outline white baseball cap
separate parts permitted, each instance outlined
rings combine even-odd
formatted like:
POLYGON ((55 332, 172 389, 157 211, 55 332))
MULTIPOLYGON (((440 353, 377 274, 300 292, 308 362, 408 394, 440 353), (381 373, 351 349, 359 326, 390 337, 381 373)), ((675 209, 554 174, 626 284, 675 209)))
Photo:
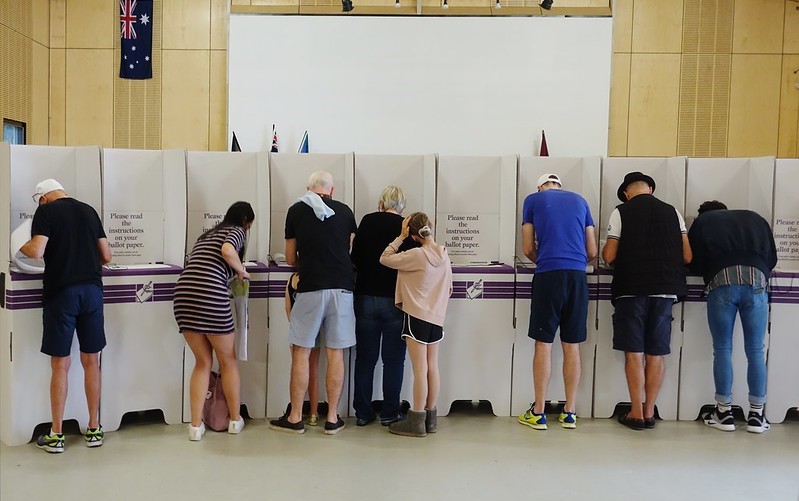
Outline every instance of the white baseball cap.
POLYGON ((57 190, 64 190, 63 186, 59 182, 54 179, 50 178, 42 181, 37 184, 35 192, 32 197, 35 203, 39 203, 41 196, 57 190))
POLYGON ((562 187, 562 183, 559 177, 555 174, 543 174, 540 178, 539 176, 537 187, 539 187, 549 182, 554 182, 558 184, 558 185, 562 187))

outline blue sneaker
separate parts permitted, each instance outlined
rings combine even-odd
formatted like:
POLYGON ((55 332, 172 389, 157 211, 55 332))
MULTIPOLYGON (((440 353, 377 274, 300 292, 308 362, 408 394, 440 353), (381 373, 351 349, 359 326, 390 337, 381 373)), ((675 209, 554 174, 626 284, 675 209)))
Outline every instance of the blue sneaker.
POLYGON ((530 427, 537 430, 547 430, 547 422, 545 413, 538 414, 534 413, 534 403, 531 403, 530 408, 523 414, 518 418, 519 423, 530 427))
POLYGON ((570 412, 562 412, 559 416, 559 421, 563 428, 570 429, 576 429, 577 419, 576 413, 570 412))

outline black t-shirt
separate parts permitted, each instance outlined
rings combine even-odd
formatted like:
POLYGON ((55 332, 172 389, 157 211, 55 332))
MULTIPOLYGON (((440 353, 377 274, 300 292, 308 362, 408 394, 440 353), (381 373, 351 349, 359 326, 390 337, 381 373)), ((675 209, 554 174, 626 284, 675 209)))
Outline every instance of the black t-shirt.
POLYGON ((298 292, 307 292, 328 289, 344 289, 352 291, 354 288, 352 263, 349 256, 350 236, 357 228, 353 212, 347 205, 326 197, 321 198, 336 214, 322 221, 317 218, 312 208, 302 202, 298 202, 289 208, 286 219, 285 232, 285 239, 296 239, 299 262, 300 281, 298 287, 298 292))
MULTIPOLYGON (((355 294, 383 297, 394 297, 397 275, 397 271, 386 267, 379 263, 379 259, 386 246, 396 238, 401 232, 403 217, 397 214, 386 212, 373 212, 363 217, 358 228, 358 232, 354 240, 351 257, 357 272, 355 294)), ((409 236, 398 250, 403 251, 418 245, 409 236)))
POLYGON ((32 236, 41 235, 48 238, 44 253, 45 267, 43 285, 44 297, 48 296, 67 286, 84 283, 94 283, 102 287, 101 259, 97 240, 106 236, 99 217, 92 206, 68 197, 55 200, 37 208, 32 223, 32 236))

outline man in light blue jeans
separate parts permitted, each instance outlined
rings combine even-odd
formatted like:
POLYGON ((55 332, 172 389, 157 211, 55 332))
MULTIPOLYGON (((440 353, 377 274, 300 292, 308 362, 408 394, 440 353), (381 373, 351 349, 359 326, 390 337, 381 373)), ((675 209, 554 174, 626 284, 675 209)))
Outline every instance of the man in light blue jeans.
POLYGON ((767 374, 766 370, 765 339, 768 317, 768 300, 767 285, 768 277, 777 262, 775 242, 768 222, 755 212, 746 210, 727 210, 726 204, 716 201, 708 201, 699 206, 699 215, 689 231, 689 240, 694 254, 690 269, 702 275, 706 285, 708 322, 713 340, 714 358, 713 370, 716 406, 714 410, 703 415, 704 424, 723 431, 735 431, 735 424, 731 409, 733 376, 732 359, 733 332, 737 313, 741 317, 745 351, 748 363, 747 374, 750 406, 746 431, 761 434, 769 429, 770 425, 764 414, 767 374))

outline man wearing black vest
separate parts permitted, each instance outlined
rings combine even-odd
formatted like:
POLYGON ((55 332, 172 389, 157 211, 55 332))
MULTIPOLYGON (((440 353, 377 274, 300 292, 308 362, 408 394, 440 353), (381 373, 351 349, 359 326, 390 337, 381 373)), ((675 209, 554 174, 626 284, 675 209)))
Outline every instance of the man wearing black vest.
POLYGON ((625 370, 631 402, 631 411, 618 417, 620 423, 635 430, 655 427, 655 403, 664 377, 664 357, 670 353, 672 305, 687 294, 685 265, 691 261, 692 255, 683 218, 674 207, 653 197, 655 182, 651 177, 640 172, 631 172, 626 175, 617 192, 618 198, 623 202, 611 214, 606 245, 602 255, 606 263, 614 265, 614 276, 611 288, 612 301, 615 307, 613 322, 614 333, 613 348, 625 352, 625 370))

